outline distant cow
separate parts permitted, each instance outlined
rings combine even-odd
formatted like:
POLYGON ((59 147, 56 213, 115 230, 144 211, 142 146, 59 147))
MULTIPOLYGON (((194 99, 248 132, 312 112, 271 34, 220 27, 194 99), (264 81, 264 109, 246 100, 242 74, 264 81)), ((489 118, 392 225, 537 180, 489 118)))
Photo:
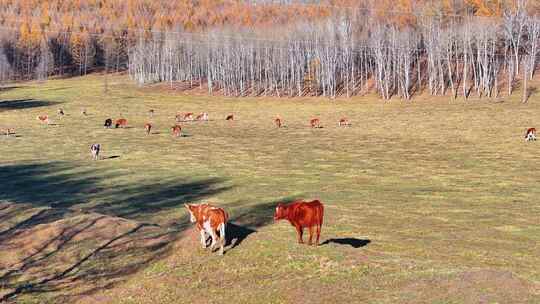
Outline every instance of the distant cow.
POLYGON ((43 123, 50 124, 51 122, 48 116, 49 115, 40 115, 39 117, 38 115, 36 119, 43 123))
POLYGON ((186 121, 192 121, 193 119, 193 113, 189 112, 190 113, 184 113, 183 116, 183 120, 186 121))
POLYGON ((154 114, 154 110, 152 109, 150 109, 149 112, 148 111, 150 117, 152 118, 154 114))
POLYGON ((115 124, 115 128, 119 128, 120 127, 125 128, 127 125, 127 120, 123 118, 116 120, 115 124))
POLYGON ((234 121, 234 115, 233 114, 229 114, 226 118, 226 121, 234 121))
POLYGON ((212 240, 210 248, 213 252, 215 246, 219 241, 220 249, 220 255, 223 255, 225 243, 226 243, 226 227, 228 219, 228 214, 224 209, 213 206, 209 204, 184 204, 190 214, 190 219, 192 223, 196 223, 196 226, 200 233, 202 247, 207 248, 206 239, 206 234, 210 235, 212 240))
POLYGON ((274 122, 277 127, 277 128, 281 128, 282 126, 282 122, 281 118, 277 117, 278 118, 275 118, 274 122))
POLYGON ((318 118, 314 118, 310 120, 310 124, 312 128, 319 128, 321 127, 320 122, 320 120, 318 118))
POLYGON ((2 128, 1 130, 0 128, 0 133, 6 134, 4 135, 7 137, 11 136, 10 135, 15 133, 14 130, 15 129, 9 128, 2 128))
POLYGON ((92 144, 91 147, 91 152, 93 160, 98 160, 100 149, 100 144, 92 144))
POLYGON ((87 116, 87 112, 86 108, 83 108, 81 112, 81 113, 83 116, 87 116))
POLYGON ((338 123, 338 126, 350 126, 350 123, 347 118, 341 118, 338 123))
POLYGON ((528 141, 532 141, 532 140, 536 141, 536 129, 534 128, 528 128, 525 135, 525 140, 528 141))
POLYGON ((62 108, 59 108, 57 112, 59 116, 64 116, 65 114, 62 108))
POLYGON ((201 121, 208 121, 209 117, 208 119, 208 113, 206 112, 204 112, 200 114, 196 117, 196 120, 201 121))
POLYGON ((105 120, 104 125, 105 128, 110 128, 112 125, 112 120, 113 119, 109 118, 105 120))
POLYGON ((151 130, 152 126, 150 123, 146 123, 144 127, 147 135, 149 135, 151 130))
POLYGON ((318 199, 310 202, 306 202, 299 200, 286 205, 281 203, 277 205, 274 217, 275 221, 286 219, 296 228, 298 240, 299 243, 303 243, 303 228, 309 228, 310 235, 308 245, 312 244, 313 233, 314 227, 316 230, 316 238, 315 245, 317 246, 319 242, 321 227, 323 222, 324 208, 322 204, 318 199))
POLYGON ((179 125, 174 125, 176 126, 172 126, 171 129, 172 132, 175 137, 179 137, 181 134, 181 126, 179 125))

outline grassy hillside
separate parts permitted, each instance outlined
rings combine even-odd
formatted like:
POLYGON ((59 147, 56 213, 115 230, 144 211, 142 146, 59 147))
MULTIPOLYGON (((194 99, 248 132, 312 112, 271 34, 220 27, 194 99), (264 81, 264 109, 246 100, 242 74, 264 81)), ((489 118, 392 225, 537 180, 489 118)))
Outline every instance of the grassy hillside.
POLYGON ((0 137, 0 296, 13 292, 15 303, 75 302, 90 303, 327 303, 540 303, 540 225, 538 153, 540 142, 526 143, 523 138, 526 127, 539 126, 540 99, 535 94, 525 106, 515 98, 492 103, 486 100, 456 101, 423 96, 411 103, 395 100, 386 103, 371 97, 331 101, 324 99, 242 99, 178 95, 149 88, 136 88, 123 75, 110 79, 109 93, 104 93, 101 75, 11 86, 0 90, 0 127, 13 126, 17 136, 0 137), (327 209, 322 234, 323 245, 318 248, 296 245, 294 229, 285 222, 273 223, 272 216, 276 202, 297 198, 320 198, 327 209), (223 258, 199 248, 198 236, 187 221, 183 203, 209 201, 228 209, 234 224, 228 227, 232 240, 223 258), (185 137, 173 138, 169 131, 176 112, 209 112, 211 122, 184 123, 185 137), (128 129, 103 129, 103 120, 122 116, 128 120, 128 129), (92 161, 88 147, 93 143, 101 143, 104 160, 92 161), (49 113, 56 125, 40 125, 35 116, 49 113), (319 116, 324 127, 315 130, 308 127, 309 118, 319 116), (347 115, 353 126, 338 129, 337 120, 347 115), (279 114, 287 127, 277 130, 271 122, 279 114), (147 137, 142 126, 151 120, 155 131, 147 137), (238 120, 230 124, 223 119, 232 112, 238 120), (68 114, 62 119, 55 117, 59 106, 68 114), (156 110, 153 118, 148 117, 148 109, 156 110), (80 115, 83 107, 90 115, 80 115))

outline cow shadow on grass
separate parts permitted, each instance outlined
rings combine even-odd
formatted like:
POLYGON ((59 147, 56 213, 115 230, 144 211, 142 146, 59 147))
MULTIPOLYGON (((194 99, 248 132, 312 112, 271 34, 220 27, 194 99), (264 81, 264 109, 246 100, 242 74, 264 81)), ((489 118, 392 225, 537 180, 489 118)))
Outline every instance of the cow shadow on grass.
POLYGON ((0 112, 4 111, 13 110, 19 110, 32 108, 39 107, 43 107, 52 105, 56 104, 60 104, 60 102, 54 102, 42 100, 28 99, 18 99, 14 100, 0 100, 0 112))
POLYGON ((348 245, 354 248, 360 248, 366 246, 370 243, 371 243, 371 240, 367 239, 347 238, 332 238, 327 240, 320 244, 321 245, 334 244, 344 245, 348 245))
POLYGON ((0 165, 0 258, 0 302, 14 299, 41 299, 44 295, 53 302, 73 302, 82 296, 111 287, 126 280, 126 276, 138 272, 151 263, 171 254, 171 245, 189 225, 187 216, 180 213, 172 225, 166 222, 162 218, 172 218, 182 202, 201 200, 231 188, 223 184, 225 180, 217 178, 197 179, 186 179, 163 176, 159 178, 133 182, 125 172, 115 168, 97 170, 94 166, 64 162, 33 162, 0 165))

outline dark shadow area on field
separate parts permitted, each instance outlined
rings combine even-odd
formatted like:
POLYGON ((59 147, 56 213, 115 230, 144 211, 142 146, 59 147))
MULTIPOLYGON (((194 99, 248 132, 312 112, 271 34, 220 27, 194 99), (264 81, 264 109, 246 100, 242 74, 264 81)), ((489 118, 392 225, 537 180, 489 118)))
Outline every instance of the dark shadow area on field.
POLYGON ((360 248, 365 246, 372 242, 368 239, 347 238, 333 238, 327 240, 320 244, 321 245, 325 245, 333 243, 336 244, 344 245, 348 245, 354 248, 360 248))
POLYGON ((102 160, 114 159, 122 157, 119 155, 115 155, 111 156, 103 157, 102 160))
POLYGON ((31 108, 48 106, 56 104, 60 104, 60 102, 54 102, 41 100, 29 99, 19 99, 15 100, 0 100, 0 112, 4 111, 13 110, 19 110, 31 108))
POLYGON ((227 241, 226 246, 230 246, 229 250, 238 246, 250 235, 257 232, 257 229, 265 226, 273 222, 273 217, 275 209, 279 202, 286 203, 294 201, 297 197, 286 197, 281 199, 249 206, 239 207, 233 211, 233 216, 231 217, 227 226, 227 241))
POLYGON ((189 227, 187 215, 179 216, 175 223, 150 223, 156 213, 176 208, 183 202, 200 200, 228 189, 221 179, 186 180, 175 178, 165 178, 133 183, 120 183, 110 187, 101 183, 125 174, 112 169, 96 169, 66 162, 50 162, 0 165, 0 253, 0 302, 22 294, 47 293, 52 302, 69 300, 108 288, 126 279, 128 275, 139 271, 149 264, 170 254, 171 244, 189 227))
POLYGON ((22 86, 3 86, 5 87, 0 86, 0 92, 8 91, 11 90, 15 89, 22 88, 22 86))

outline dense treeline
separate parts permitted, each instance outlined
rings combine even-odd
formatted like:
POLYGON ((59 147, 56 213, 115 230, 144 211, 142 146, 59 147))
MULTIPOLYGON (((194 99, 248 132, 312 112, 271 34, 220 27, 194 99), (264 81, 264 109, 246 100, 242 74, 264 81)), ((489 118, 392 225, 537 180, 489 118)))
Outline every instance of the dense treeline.
POLYGON ((358 95, 374 90, 384 99, 397 95, 406 100, 421 89, 433 94, 448 94, 467 97, 472 93, 482 96, 498 96, 503 91, 511 95, 518 78, 532 78, 539 56, 540 18, 536 16, 538 3, 524 0, 506 1, 473 0, 432 2, 416 0, 342 1, 199 0, 167 1, 120 0, 64 1, 20 1, 0 0, 0 80, 11 79, 45 78, 57 74, 85 74, 97 68, 111 70, 128 70, 131 77, 141 84, 156 82, 183 82, 189 87, 204 87, 211 94, 217 93, 233 96, 259 95, 288 96, 319 95, 332 97, 358 95))

